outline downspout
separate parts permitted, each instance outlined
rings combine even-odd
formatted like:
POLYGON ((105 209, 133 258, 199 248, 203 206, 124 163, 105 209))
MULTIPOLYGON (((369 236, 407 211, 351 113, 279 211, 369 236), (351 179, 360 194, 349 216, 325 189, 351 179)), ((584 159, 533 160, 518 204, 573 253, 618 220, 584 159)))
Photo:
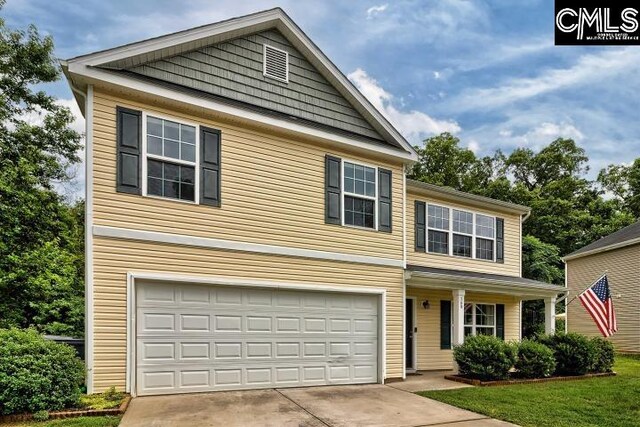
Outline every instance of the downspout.
POLYGON ((92 192, 93 172, 93 166, 92 162, 93 154, 93 89, 92 85, 87 85, 87 91, 85 92, 78 88, 69 77, 68 80, 71 90, 84 100, 85 106, 84 112, 85 118, 85 226, 84 230, 85 238, 85 361, 87 394, 93 394, 93 344, 94 340, 93 333, 93 238, 92 234, 93 216, 93 196, 92 192))

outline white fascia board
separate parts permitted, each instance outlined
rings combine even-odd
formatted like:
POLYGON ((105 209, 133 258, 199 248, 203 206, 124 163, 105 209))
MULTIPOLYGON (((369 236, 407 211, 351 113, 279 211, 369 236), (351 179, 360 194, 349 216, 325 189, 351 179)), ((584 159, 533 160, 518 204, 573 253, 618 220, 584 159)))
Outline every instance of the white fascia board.
POLYGON ((569 255, 561 258, 565 263, 568 261, 588 256, 597 254, 638 244, 640 244, 640 238, 637 238, 605 246, 573 255, 569 255))
POLYGON ((416 272, 411 272, 410 278, 407 282, 407 286, 423 288, 444 289, 450 290, 457 289, 465 289, 472 291, 487 293, 494 293, 511 295, 524 299, 536 299, 554 296, 566 293, 567 289, 560 287, 553 287, 553 285, 544 286, 540 285, 511 283, 500 280, 486 279, 461 278, 457 276, 451 276, 436 274, 416 272))
POLYGON ((320 71, 326 73, 325 77, 335 80, 337 84, 337 89, 353 99, 359 106, 363 108, 388 136, 398 143, 406 152, 408 162, 416 162, 419 158, 413 147, 363 95, 355 87, 349 80, 287 15, 280 8, 263 12, 188 30, 108 50, 74 58, 67 60, 71 69, 74 65, 95 66, 189 43, 202 39, 244 29, 248 32, 256 31, 265 26, 273 26, 288 34, 293 38, 292 43, 304 49, 311 58, 317 60, 320 71))
POLYGON ((208 25, 203 26, 134 43, 90 54, 79 56, 68 60, 69 64, 77 63, 92 66, 103 64, 176 46, 247 27, 274 22, 282 17, 282 13, 276 9, 263 12, 208 25))
POLYGON ((225 240, 149 231, 94 225, 92 231, 94 236, 170 244, 216 249, 276 255, 317 259, 344 262, 395 267, 403 267, 402 259, 395 259, 324 251, 254 243, 225 240))
POLYGON ((139 92, 193 105, 217 112, 222 116, 234 119, 238 118, 263 125, 309 136, 320 139, 326 142, 336 144, 367 153, 372 153, 399 160, 405 163, 413 162, 411 153, 381 145, 380 146, 349 138, 339 134, 330 132, 317 128, 265 115, 211 99, 207 99, 182 92, 151 83, 137 80, 111 72, 76 64, 69 64, 69 74, 82 78, 89 84, 99 84, 103 82, 108 83, 139 92))

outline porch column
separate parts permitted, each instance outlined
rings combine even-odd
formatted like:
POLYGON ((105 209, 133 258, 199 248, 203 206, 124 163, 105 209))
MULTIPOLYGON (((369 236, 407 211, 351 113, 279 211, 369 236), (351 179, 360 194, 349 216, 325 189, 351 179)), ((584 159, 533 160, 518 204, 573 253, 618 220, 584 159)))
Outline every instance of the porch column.
POLYGON ((552 297, 550 298, 545 298, 544 303, 545 301, 545 334, 555 334, 556 328, 556 297, 552 297))
POLYGON ((464 338, 464 318, 465 290, 455 289, 457 290, 452 290, 453 299, 452 308, 453 319, 452 320, 453 328, 452 341, 452 345, 454 346, 463 344, 464 338))

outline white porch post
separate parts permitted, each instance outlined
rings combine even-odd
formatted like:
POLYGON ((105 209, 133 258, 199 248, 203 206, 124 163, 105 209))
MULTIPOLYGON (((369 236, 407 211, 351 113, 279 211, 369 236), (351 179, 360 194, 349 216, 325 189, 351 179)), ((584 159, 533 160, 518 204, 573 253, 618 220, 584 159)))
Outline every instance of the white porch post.
POLYGON ((453 318, 453 325, 452 344, 454 346, 463 344, 464 338, 464 303, 465 290, 456 289, 452 290, 453 300, 452 306, 453 318))
POLYGON ((552 297, 550 298, 545 298, 544 303, 545 301, 545 334, 555 334, 556 328, 556 297, 552 297))

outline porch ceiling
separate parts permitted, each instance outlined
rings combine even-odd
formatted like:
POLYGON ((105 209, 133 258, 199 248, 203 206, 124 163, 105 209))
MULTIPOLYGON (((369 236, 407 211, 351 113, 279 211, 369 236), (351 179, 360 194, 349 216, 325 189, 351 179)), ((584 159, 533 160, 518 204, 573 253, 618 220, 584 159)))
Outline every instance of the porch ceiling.
POLYGON ((477 292, 500 294, 515 296, 525 300, 540 299, 556 297, 560 294, 565 294, 569 292, 565 287, 519 277, 457 270, 412 265, 408 265, 405 273, 406 285, 411 287, 448 290, 461 289, 477 292))

